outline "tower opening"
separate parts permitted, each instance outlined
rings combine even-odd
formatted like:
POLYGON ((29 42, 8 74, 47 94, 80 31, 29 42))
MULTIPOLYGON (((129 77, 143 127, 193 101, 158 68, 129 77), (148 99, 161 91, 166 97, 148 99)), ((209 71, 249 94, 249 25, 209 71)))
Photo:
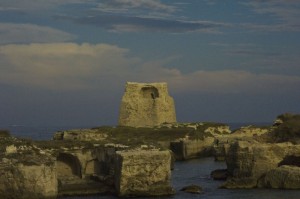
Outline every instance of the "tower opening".
POLYGON ((159 98, 159 94, 158 89, 152 86, 146 86, 148 87, 143 87, 141 88, 141 92, 143 97, 146 98, 154 99, 159 98))

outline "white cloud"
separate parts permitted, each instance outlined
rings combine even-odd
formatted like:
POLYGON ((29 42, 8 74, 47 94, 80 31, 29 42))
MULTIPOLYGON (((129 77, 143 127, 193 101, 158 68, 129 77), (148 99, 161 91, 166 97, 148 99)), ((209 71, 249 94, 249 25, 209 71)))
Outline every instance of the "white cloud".
POLYGON ((165 4, 158 0, 107 0, 103 2, 98 4, 98 9, 104 12, 116 12, 121 13, 129 11, 127 10, 138 9, 146 9, 152 11, 157 11, 170 12, 170 13, 175 11, 176 9, 175 7, 171 5, 165 4))
POLYGON ((53 7, 60 5, 74 3, 86 3, 92 1, 90 0, 37 0, 1 0, 0 5, 0 10, 18 10, 23 11, 42 10, 46 10, 53 7))
POLYGON ((270 16, 275 22, 268 24, 242 24, 242 28, 243 27, 251 29, 258 31, 300 31, 300 25, 299 21, 300 13, 300 7, 299 1, 295 1, 291 0, 290 1, 284 0, 271 0, 267 1, 256 0, 252 1, 246 2, 241 2, 241 4, 248 6, 257 14, 270 16))
POLYGON ((201 70, 186 74, 177 69, 172 69, 164 67, 164 61, 158 61, 148 62, 135 57, 129 56, 129 50, 116 46, 104 44, 98 44, 94 45, 85 43, 80 45, 72 43, 55 43, 51 44, 9 45, 4 45, 0 46, 0 83, 10 84, 18 86, 29 87, 36 87, 45 89, 60 90, 103 89, 116 89, 123 86, 124 82, 129 81, 140 81, 144 82, 163 81, 168 82, 173 93, 196 92, 223 93, 257 93, 280 92, 297 92, 300 85, 300 76, 294 76, 267 74, 255 74, 250 72, 244 71, 225 70, 219 71, 203 71, 201 70))
POLYGON ((49 27, 45 26, 41 26, 32 24, 24 24, 4 23, 0 23, 0 44, 19 43, 43 42, 56 42, 69 41, 75 38, 75 36, 66 32, 49 27))
MULTIPOLYGON (((57 90, 66 89, 85 89, 97 86, 90 83, 96 79, 110 77, 114 75, 123 74, 127 73, 126 69, 137 60, 133 58, 127 58, 126 55, 127 50, 115 46, 103 44, 94 45, 88 44, 84 44, 80 45, 72 43, 54 43, 52 44, 41 44, 19 45, 5 45, 0 47, 0 54, 1 58, 0 65, 1 69, 0 80, 3 83, 18 85, 19 86, 38 87, 57 90)), ((108 85, 100 85, 104 87, 108 85)))

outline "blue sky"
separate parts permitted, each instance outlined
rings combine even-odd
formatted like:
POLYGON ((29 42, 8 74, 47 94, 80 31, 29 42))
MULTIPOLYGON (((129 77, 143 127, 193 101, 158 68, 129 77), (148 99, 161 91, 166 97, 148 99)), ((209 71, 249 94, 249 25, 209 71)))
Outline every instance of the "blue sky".
POLYGON ((126 81, 151 82, 163 81, 168 83, 170 93, 175 99, 178 121, 255 122, 270 122, 279 114, 286 112, 300 113, 300 85, 300 2, 291 0, 254 0, 248 1, 184 0, 19 0, 0 0, 0 125, 20 124, 25 125, 90 125, 117 124, 120 103, 126 81))

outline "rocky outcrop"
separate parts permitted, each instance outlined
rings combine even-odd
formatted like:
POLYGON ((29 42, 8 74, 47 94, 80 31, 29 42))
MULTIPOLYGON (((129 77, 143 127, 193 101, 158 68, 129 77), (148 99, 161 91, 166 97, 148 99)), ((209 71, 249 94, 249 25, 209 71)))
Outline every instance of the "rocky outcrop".
POLYGON ((245 126, 247 127, 242 127, 236 130, 229 134, 219 134, 215 135, 216 141, 213 147, 214 154, 215 160, 220 161, 224 161, 225 159, 226 154, 228 150, 229 146, 237 141, 251 141, 256 139, 257 137, 262 136, 272 131, 274 129, 271 127, 265 127, 245 126))
POLYGON ((147 151, 141 150, 137 151, 119 151, 116 153, 115 164, 115 185, 117 192, 119 196, 152 196, 169 195, 174 193, 174 192, 170 184, 171 172, 170 174, 171 160, 171 155, 169 151, 159 151, 155 150, 147 151))
POLYGON ((187 139, 183 139, 176 141, 171 142, 170 144, 170 148, 173 152, 175 156, 176 160, 185 160, 194 158, 199 157, 204 157, 211 156, 212 154, 213 145, 215 141, 214 137, 205 137, 207 138, 193 140, 187 139))
POLYGON ((145 83, 127 82, 124 95, 123 96, 120 109, 119 120, 119 125, 122 126, 143 127, 144 126, 153 126, 158 125, 164 123, 172 123, 176 122, 175 106, 173 98, 169 96, 168 92, 167 83, 145 83))
POLYGON ((10 137, 0 139, 0 198, 31 198, 35 199, 42 198, 56 198, 58 191, 58 185, 55 158, 50 154, 40 149, 26 140, 21 140, 10 137))
POLYGON ((198 123, 175 123, 171 124, 167 123, 156 126, 152 128, 138 127, 126 127, 122 126, 114 127, 99 127, 91 129, 77 129, 57 132, 54 136, 54 140, 73 141, 84 141, 95 142, 103 144, 112 143, 117 143, 133 148, 141 147, 152 148, 171 149, 174 153, 177 160, 184 160, 193 158, 210 156, 212 155, 212 151, 216 136, 230 134, 229 126, 220 123, 200 122, 198 123))
POLYGON ((53 139, 56 140, 63 140, 67 141, 69 140, 88 141, 102 141, 106 139, 107 138, 107 134, 103 133, 100 133, 99 130, 95 129, 74 129, 72 130, 60 131, 55 133, 53 139))
POLYGON ((266 173, 264 177, 260 179, 258 183, 258 187, 272 188, 283 189, 300 189, 300 167, 296 166, 292 166, 284 165, 277 168, 271 170, 266 173))
MULTIPOLYGON (((226 157, 227 168, 229 173, 232 177, 222 187, 229 188, 253 188, 258 186, 258 182, 264 179, 267 173, 281 165, 286 164, 286 159, 290 157, 300 157, 300 145, 294 145, 290 143, 278 143, 272 144, 264 143, 260 143, 253 141, 237 141, 229 147, 226 157)), ((269 183, 261 183, 261 186, 267 185, 269 183)))
POLYGON ((173 193, 170 183, 171 161, 171 156, 170 151, 164 151, 152 148, 145 145, 141 148, 137 148, 134 150, 127 150, 128 146, 110 143, 105 144, 97 142, 86 142, 70 140, 61 141, 38 141, 34 142, 26 140, 22 140, 11 137, 2 137, 0 140, 0 198, 24 199, 31 198, 53 198, 64 195, 82 195, 111 193, 118 193, 119 195, 134 196, 168 195, 173 193))

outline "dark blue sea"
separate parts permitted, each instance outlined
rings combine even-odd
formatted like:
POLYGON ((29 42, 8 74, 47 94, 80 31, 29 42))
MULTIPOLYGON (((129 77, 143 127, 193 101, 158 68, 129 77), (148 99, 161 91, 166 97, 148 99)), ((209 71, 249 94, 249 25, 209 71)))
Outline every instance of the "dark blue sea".
MULTIPOLYGON (((218 188, 222 182, 214 180, 210 178, 210 172, 216 169, 221 169, 226 168, 225 162, 215 162, 213 158, 202 158, 181 162, 175 162, 175 168, 172 172, 172 184, 176 191, 175 196, 165 197, 155 197, 155 199, 161 198, 166 199, 191 199, 195 198, 204 199, 272 199, 300 199, 300 190, 253 189, 252 190, 244 189, 231 190, 227 189, 218 189, 218 188), (204 194, 197 195, 180 192, 179 190, 183 187, 192 184, 196 184, 201 186, 204 190, 204 194)), ((89 128, 86 126, 42 127, 43 126, 22 126, 15 125, 11 126, 0 126, 0 129, 6 129, 10 130, 11 134, 18 137, 29 138, 36 140, 51 140, 53 133, 59 130, 63 130, 79 128, 89 128)), ((80 198, 89 199, 115 199, 118 197, 110 196, 86 196, 84 197, 65 197, 62 199, 82 199, 80 198)), ((246 125, 241 123, 231 124, 231 128, 234 129, 246 125)), ((258 125, 266 125, 265 123, 258 125)))

